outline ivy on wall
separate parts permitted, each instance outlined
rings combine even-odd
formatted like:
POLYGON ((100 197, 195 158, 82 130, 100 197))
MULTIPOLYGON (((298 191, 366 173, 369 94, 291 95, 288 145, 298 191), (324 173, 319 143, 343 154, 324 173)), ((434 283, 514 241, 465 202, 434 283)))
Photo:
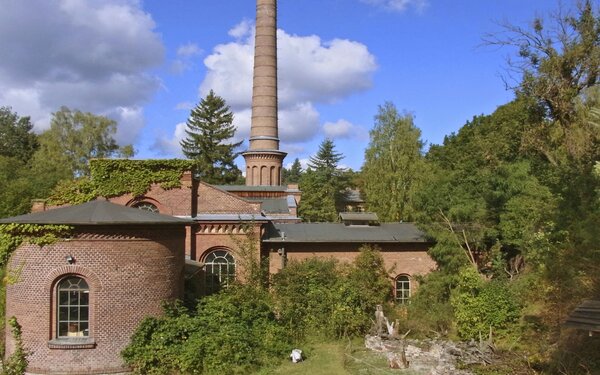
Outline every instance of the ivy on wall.
POLYGON ((95 159, 90 161, 91 177, 85 177, 60 183, 53 191, 47 203, 52 205, 77 204, 88 202, 99 196, 112 197, 128 193, 137 196, 145 194, 150 188, 152 184, 158 184, 165 189, 173 189, 181 186, 181 175, 186 171, 193 170, 193 162, 189 160, 173 159, 166 160, 162 159, 137 160, 121 159, 95 159))
POLYGON ((14 223, 10 224, 0 224, 0 267, 4 267, 7 264, 11 254, 17 247, 23 243, 29 243, 41 246, 49 245, 72 235, 73 227, 66 225, 49 225, 27 224, 19 224, 14 223))

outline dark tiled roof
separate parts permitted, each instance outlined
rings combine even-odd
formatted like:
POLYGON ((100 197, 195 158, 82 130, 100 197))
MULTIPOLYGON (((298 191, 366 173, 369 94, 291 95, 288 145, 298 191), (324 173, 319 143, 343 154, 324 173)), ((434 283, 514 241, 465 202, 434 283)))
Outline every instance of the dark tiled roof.
POLYGON ((5 223, 46 224, 91 225, 145 224, 152 225, 180 224, 182 225, 191 223, 190 220, 160 214, 116 204, 111 203, 105 200, 96 200, 90 202, 78 205, 58 208, 4 219, 0 220, 0 224, 5 223))
POLYGON ((295 242, 299 243, 316 242, 324 242, 381 243, 385 242, 396 243, 402 242, 407 243, 421 243, 428 242, 424 234, 413 223, 383 223, 379 226, 349 226, 339 223, 310 223, 282 224, 276 223, 269 227, 263 239, 266 242, 295 242), (282 239, 282 233, 286 235, 282 239))
POLYGON ((266 198, 261 200, 261 210, 268 214, 280 214, 289 213, 289 210, 287 198, 273 199, 266 198))
POLYGON ((600 300, 586 300, 580 305, 568 316, 564 326, 589 331, 600 332, 600 300))
POLYGON ((339 214, 339 215, 342 221, 359 221, 378 222, 379 220, 377 214, 369 212, 343 212, 339 214))
POLYGON ((257 186, 235 185, 215 185, 216 188, 226 191, 233 192, 245 191, 272 192, 284 192, 288 190, 288 188, 286 185, 280 186, 257 186))

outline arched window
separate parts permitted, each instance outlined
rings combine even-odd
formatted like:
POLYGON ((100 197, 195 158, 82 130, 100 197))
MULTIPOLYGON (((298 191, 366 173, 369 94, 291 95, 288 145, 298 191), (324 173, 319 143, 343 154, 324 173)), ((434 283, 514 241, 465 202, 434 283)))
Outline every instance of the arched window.
POLYGON ((145 210, 151 212, 159 213, 159 210, 157 206, 151 203, 143 201, 144 202, 139 202, 134 204, 132 207, 137 208, 141 210, 145 210))
POLYGON ((82 337, 89 337, 89 287, 87 283, 83 278, 75 276, 68 276, 59 282, 56 289, 57 297, 57 322, 56 334, 57 338, 82 337))
POLYGON ((409 276, 405 275, 398 275, 395 280, 395 299, 397 303, 402 304, 408 304, 410 297, 410 280, 409 276))
POLYGON ((235 279, 235 261, 232 254, 225 250, 216 250, 211 252, 206 256, 204 261, 205 283, 207 293, 213 293, 230 285, 235 279))

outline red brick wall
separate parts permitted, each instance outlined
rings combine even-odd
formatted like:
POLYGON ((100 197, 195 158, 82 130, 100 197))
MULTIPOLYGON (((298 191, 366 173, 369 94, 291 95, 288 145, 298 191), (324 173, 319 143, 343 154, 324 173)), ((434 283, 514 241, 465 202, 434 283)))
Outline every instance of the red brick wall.
MULTIPOLYGON (((276 244, 266 244, 265 251, 269 253, 269 267, 271 273, 277 273, 281 269, 282 263, 281 255, 278 254, 277 250, 283 247, 287 256, 287 261, 300 261, 311 257, 330 258, 334 258, 341 262, 351 263, 358 255, 361 244, 350 243, 346 244, 342 243, 280 243, 276 244)), ((383 243, 378 245, 380 248, 386 270, 390 270, 390 278, 392 279, 401 274, 406 274, 410 276, 420 275, 424 275, 430 272, 436 268, 436 264, 426 252, 430 244, 418 243, 389 244, 383 243)), ((410 285, 416 285, 414 282, 410 285)))
MULTIPOLYGON (((9 269, 20 270, 18 281, 7 286, 6 317, 16 316, 23 329, 23 339, 26 349, 30 351, 28 370, 35 373, 88 374, 117 372, 126 370, 119 354, 128 343, 134 330, 145 316, 161 314, 161 301, 181 298, 183 289, 183 274, 185 229, 181 227, 155 227, 129 227, 125 230, 114 227, 92 228, 81 232, 74 238, 40 248, 34 245, 25 245, 16 250, 9 264, 9 269), (80 275, 88 282, 90 289, 90 338, 95 339, 95 347, 90 349, 49 349, 48 344, 55 334, 55 283, 65 275, 80 275), (70 265, 65 258, 68 254, 75 258, 75 263, 70 265)), ((15 349, 12 339, 7 333, 7 356, 15 349)))
POLYGON ((193 260, 203 261, 207 253, 218 248, 224 248, 231 252, 236 261, 237 273, 241 275, 244 274, 243 263, 239 255, 240 246, 248 246, 248 240, 250 238, 256 250, 256 258, 260 256, 261 247, 260 236, 259 236, 261 227, 259 223, 201 223, 195 228, 196 232, 196 256, 193 260), (251 230, 253 234, 249 237, 245 232, 247 230, 251 230))
POLYGON ((250 202, 233 194, 216 188, 208 184, 200 182, 198 190, 198 205, 197 212, 206 214, 215 213, 231 213, 235 214, 250 213, 260 213, 260 203, 250 202))
POLYGON ((139 201, 144 201, 152 203, 158 207, 160 213, 168 215, 181 216, 191 216, 192 202, 193 195, 192 188, 184 186, 177 188, 166 190, 161 187, 157 184, 153 184, 148 192, 142 197, 137 198, 130 194, 127 194, 117 197, 110 198, 109 201, 116 204, 126 205, 130 206, 139 201))

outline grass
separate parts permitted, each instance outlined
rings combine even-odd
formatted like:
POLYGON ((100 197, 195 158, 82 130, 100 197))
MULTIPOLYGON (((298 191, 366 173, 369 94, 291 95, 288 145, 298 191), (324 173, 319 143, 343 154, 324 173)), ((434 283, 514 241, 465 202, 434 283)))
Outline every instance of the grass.
MULTIPOLYGON (((398 374, 398 370, 393 370, 389 369, 387 361, 384 357, 379 354, 364 348, 362 339, 351 342, 347 341, 323 342, 318 342, 306 344, 306 347, 301 347, 306 358, 303 362, 295 364, 288 360, 282 362, 279 367, 266 371, 260 372, 261 375, 335 375, 373 375, 398 374)), ((409 375, 409 373, 403 372, 404 375, 409 375)))

